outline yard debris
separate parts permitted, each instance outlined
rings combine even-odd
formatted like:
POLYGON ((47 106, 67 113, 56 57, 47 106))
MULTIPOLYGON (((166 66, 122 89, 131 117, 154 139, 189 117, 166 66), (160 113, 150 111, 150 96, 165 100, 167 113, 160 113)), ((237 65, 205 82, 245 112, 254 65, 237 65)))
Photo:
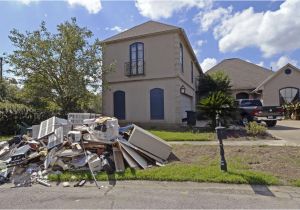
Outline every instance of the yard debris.
MULTIPOLYGON (((94 173, 105 171, 108 175, 116 172, 123 173, 127 167, 138 169, 144 169, 155 166, 162 166, 166 164, 172 148, 165 141, 134 124, 124 127, 120 127, 117 118, 101 116, 97 114, 85 113, 69 113, 68 120, 56 117, 50 118, 44 121, 39 125, 35 125, 28 129, 31 133, 31 135, 16 136, 7 142, 0 142, 0 185, 11 181, 16 187, 29 186, 36 183, 49 187, 51 186, 47 180, 49 174, 60 174, 64 171, 90 171, 95 183, 99 187, 94 173)), ((84 179, 74 185, 74 187, 82 187, 87 181, 84 179)), ((64 187, 70 186, 69 182, 63 182, 64 187)))

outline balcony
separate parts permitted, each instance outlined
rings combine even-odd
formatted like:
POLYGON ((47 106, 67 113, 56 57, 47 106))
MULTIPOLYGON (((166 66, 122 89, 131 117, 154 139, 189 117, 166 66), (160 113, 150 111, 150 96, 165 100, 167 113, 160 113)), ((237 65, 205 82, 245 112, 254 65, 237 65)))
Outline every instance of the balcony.
POLYGON ((128 77, 132 76, 136 76, 145 75, 145 61, 141 60, 136 60, 138 61, 126 62, 125 63, 125 76, 129 76, 128 77))

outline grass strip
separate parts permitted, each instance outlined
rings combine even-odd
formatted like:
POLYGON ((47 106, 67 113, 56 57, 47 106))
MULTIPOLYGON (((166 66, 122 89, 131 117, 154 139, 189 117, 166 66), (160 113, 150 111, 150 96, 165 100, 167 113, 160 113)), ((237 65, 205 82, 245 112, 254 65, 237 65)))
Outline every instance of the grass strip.
POLYGON ((151 133, 161 138, 166 141, 208 141, 215 140, 215 133, 211 132, 198 132, 194 133, 192 132, 182 132, 172 131, 154 130, 150 130, 151 133))
MULTIPOLYGON (((170 164, 163 167, 155 167, 144 170, 138 170, 126 169, 124 173, 116 173, 109 176, 105 173, 98 173, 95 178, 100 181, 106 181, 110 179, 121 180, 142 180, 165 181, 182 181, 205 182, 225 183, 238 184, 250 184, 273 185, 277 185, 281 182, 275 177, 273 175, 261 172, 246 170, 229 169, 228 173, 220 171, 219 167, 215 166, 202 167, 198 165, 194 164, 186 164, 176 163, 174 164, 170 164)), ((77 181, 83 179, 92 180, 92 175, 88 172, 65 172, 59 175, 51 174, 47 177, 51 181, 77 181)))
POLYGON ((0 136, 0 143, 2 141, 6 141, 10 140, 13 136, 9 135, 10 136, 0 136))

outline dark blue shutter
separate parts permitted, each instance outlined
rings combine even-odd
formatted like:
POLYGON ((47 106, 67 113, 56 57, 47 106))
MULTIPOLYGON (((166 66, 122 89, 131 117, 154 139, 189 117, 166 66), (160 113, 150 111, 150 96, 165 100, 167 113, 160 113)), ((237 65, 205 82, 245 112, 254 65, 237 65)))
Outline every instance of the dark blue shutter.
POLYGON ((123 91, 115 91, 113 96, 114 104, 114 117, 119 118, 117 119, 124 120, 125 118, 125 92, 123 91))
POLYGON ((151 119, 155 120, 155 119, 159 120, 164 119, 164 90, 159 88, 155 88, 151 90, 150 91, 150 111, 151 119))

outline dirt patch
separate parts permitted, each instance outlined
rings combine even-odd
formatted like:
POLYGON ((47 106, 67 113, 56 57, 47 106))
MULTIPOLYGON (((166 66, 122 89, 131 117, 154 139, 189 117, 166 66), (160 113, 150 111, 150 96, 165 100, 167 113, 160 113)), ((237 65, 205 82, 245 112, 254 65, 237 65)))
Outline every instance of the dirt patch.
MULTIPOLYGON (((225 153, 226 159, 228 163, 229 169, 231 164, 235 164, 242 168, 249 169, 266 172, 270 173, 286 181, 294 180, 300 178, 300 147, 289 147, 267 146, 225 146, 225 153)), ((174 145, 173 150, 174 154, 179 158, 181 162, 188 163, 196 163, 203 166, 214 163, 219 163, 219 146, 206 146, 184 145, 174 145)))

